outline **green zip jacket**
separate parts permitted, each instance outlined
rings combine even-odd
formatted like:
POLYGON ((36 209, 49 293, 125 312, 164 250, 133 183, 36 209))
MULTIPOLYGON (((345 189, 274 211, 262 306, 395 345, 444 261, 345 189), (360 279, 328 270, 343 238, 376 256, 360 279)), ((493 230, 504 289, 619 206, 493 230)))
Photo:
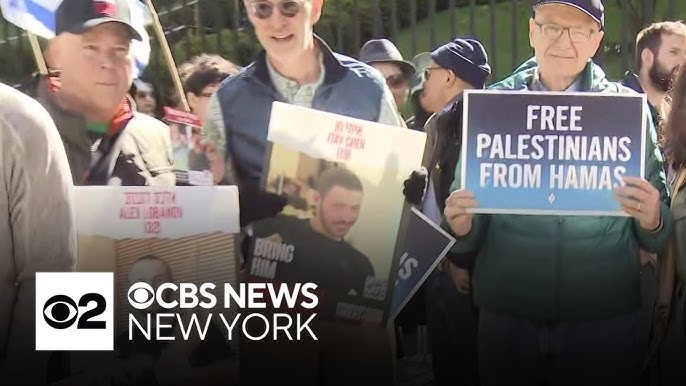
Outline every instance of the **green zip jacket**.
MULTIPOLYGON (((639 247, 652 252, 659 252, 666 246, 672 227, 672 220, 668 203, 668 192, 661 155, 656 146, 656 133, 650 116, 646 114, 647 128, 645 178, 660 192, 663 227, 655 233, 644 230, 634 218, 620 217, 490 215, 475 215, 471 233, 459 239, 452 250, 457 253, 477 252, 473 281, 474 298, 480 307, 491 312, 511 314, 520 317, 548 321, 566 321, 604 319, 638 310, 641 304, 639 247)), ((600 92, 635 92, 608 80, 600 67, 590 61, 582 74, 583 91, 600 92)), ((490 87, 496 90, 525 90, 529 88, 537 67, 533 59, 521 66, 508 78, 490 87)), ((461 159, 456 168, 452 190, 460 189, 461 159)))

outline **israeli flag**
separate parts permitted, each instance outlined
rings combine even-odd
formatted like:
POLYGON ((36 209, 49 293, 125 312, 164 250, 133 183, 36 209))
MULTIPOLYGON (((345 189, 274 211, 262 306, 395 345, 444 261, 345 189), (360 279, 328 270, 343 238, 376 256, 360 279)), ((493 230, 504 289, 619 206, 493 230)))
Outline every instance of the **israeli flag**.
MULTIPOLYGON (((23 29, 43 38, 50 39, 55 36, 55 13, 62 0, 0 0, 0 10, 7 21, 23 29)), ((150 43, 150 38, 144 26, 152 24, 152 18, 149 10, 143 2, 138 0, 129 0, 132 25, 142 37, 142 41, 133 41, 131 49, 135 59, 135 66, 133 66, 133 79, 138 78, 149 62, 151 48, 150 43)))

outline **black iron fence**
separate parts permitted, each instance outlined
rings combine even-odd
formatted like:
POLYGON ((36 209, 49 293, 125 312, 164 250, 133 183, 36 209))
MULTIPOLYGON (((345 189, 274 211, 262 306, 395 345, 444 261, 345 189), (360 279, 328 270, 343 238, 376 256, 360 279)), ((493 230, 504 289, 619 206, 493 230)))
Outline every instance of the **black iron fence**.
MULTIPOLYGON (((420 52, 430 50, 456 36, 472 36, 481 40, 487 49, 493 70, 492 81, 502 77, 531 55, 528 39, 528 20, 531 15, 531 0, 324 0, 324 12, 315 30, 336 50, 355 57, 363 42, 374 37, 387 37, 396 43, 407 59, 420 52)), ((158 12, 177 65, 195 55, 204 52, 217 53, 241 65, 249 63, 260 49, 246 15, 242 0, 153 0, 158 12)), ((653 21, 686 19, 686 0, 605 0, 606 12, 606 29, 602 47, 596 59, 603 65, 610 76, 616 78, 625 70, 633 68, 635 34, 644 26, 653 21)), ((36 69, 27 37, 20 30, 0 19, 0 81, 14 84, 27 80, 36 69)), ((165 90, 172 84, 159 46, 154 40, 151 61, 143 77, 165 90)))

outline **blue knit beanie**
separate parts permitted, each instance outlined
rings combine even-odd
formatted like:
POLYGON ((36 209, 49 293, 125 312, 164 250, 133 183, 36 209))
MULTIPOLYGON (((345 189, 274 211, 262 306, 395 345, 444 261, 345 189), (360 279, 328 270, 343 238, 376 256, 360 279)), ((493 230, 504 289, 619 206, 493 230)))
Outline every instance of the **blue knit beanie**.
POLYGON ((490 75, 491 71, 486 52, 482 44, 478 40, 469 38, 457 38, 451 42, 439 47, 431 53, 431 57, 435 63, 444 68, 452 71, 458 77, 472 86, 478 88, 484 88, 488 76, 490 75))

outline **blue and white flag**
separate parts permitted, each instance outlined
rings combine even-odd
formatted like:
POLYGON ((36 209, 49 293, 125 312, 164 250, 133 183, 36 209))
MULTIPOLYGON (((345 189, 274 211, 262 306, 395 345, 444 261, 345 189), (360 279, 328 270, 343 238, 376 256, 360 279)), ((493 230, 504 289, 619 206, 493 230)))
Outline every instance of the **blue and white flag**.
MULTIPOLYGON (((62 0, 0 0, 0 10, 4 18, 11 23, 38 36, 48 39, 55 37, 55 13, 62 0)), ((132 25, 142 37, 142 41, 133 41, 131 48, 135 58, 135 65, 133 69, 133 77, 137 78, 147 65, 150 57, 150 39, 144 26, 151 24, 152 19, 149 10, 145 4, 138 0, 129 0, 132 25)))

